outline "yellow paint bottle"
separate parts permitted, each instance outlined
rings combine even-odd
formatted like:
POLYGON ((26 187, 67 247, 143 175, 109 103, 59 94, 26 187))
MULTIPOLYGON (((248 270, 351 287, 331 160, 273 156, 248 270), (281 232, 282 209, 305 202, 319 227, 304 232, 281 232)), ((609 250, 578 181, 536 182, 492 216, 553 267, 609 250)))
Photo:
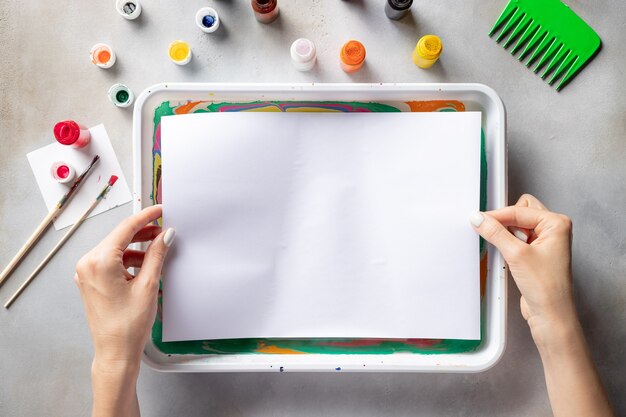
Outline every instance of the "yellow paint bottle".
POLYGON ((430 68, 438 59, 442 52, 443 48, 441 40, 437 35, 426 35, 419 40, 412 54, 413 63, 419 67, 425 69, 430 68))

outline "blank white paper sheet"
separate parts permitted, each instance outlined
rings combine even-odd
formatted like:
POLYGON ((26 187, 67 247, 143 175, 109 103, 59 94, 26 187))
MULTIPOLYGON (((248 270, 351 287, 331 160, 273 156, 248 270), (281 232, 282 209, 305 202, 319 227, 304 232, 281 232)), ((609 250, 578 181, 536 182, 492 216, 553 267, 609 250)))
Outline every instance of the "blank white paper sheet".
POLYGON ((468 221, 470 213, 479 209, 481 113, 249 113, 241 112, 168 116, 162 119, 162 178, 164 227, 175 227, 177 236, 165 263, 163 287, 163 341, 246 338, 419 338, 480 339, 479 238, 468 221))

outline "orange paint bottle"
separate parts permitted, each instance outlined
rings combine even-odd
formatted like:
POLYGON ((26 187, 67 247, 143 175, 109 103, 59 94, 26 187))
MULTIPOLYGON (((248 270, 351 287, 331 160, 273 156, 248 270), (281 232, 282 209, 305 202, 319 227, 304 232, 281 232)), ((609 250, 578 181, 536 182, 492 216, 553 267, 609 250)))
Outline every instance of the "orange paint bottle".
POLYGON ((366 54, 366 50, 363 44, 355 40, 350 40, 343 45, 340 54, 340 58, 341 68, 348 73, 352 73, 361 69, 365 61, 366 54))
POLYGON ((93 64, 101 68, 107 69, 114 65, 116 58, 115 54, 109 45, 100 43, 93 46, 90 52, 90 56, 93 64))

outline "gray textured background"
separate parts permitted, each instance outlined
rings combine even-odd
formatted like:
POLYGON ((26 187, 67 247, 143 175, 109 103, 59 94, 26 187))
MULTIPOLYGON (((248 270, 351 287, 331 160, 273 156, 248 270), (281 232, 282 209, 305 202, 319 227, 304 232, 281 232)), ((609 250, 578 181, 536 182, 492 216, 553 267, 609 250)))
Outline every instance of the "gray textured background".
MULTIPOLYGON (((501 96, 508 110, 509 188, 512 203, 523 192, 532 192, 552 209, 571 215, 575 224, 574 269, 579 311, 596 361, 619 415, 626 415, 626 361, 622 355, 626 339, 626 238, 626 136, 626 89, 624 85, 626 3, 622 0, 572 0, 569 5, 595 28, 605 43, 600 54, 562 93, 557 94, 485 35, 505 4, 505 0, 416 0, 411 16, 399 22, 387 21, 382 10, 383 1, 281 0, 281 18, 270 26, 256 24, 248 1, 194 0, 175 2, 145 1, 141 20, 128 22, 115 13, 113 0, 68 2, 0 0, 0 34, 3 56, 0 62, 0 265, 5 265, 45 214, 45 207, 25 157, 26 153, 51 142, 54 122, 73 117, 90 126, 104 122, 127 178, 131 178, 131 111, 114 108, 105 95, 113 82, 125 82, 137 93, 153 83, 166 81, 255 82, 481 82, 492 86, 501 96), (442 35, 445 50, 439 64, 428 71, 418 70, 409 57, 417 38, 429 32, 442 35), (311 38, 318 46, 319 62, 314 72, 301 74, 291 69, 288 52, 289 44, 300 35, 311 38), (349 77, 339 69, 337 57, 341 43, 351 37, 362 40, 368 49, 367 65, 361 72, 349 77), (193 24, 195 11, 206 4, 218 9, 224 24, 214 35, 204 35, 193 24), (89 47, 99 41, 110 42, 119 58, 111 70, 100 70, 89 63, 89 47), (167 61, 167 43, 176 38, 188 39, 195 51, 192 64, 180 68, 167 61)), ((410 415, 415 416, 548 416, 550 412, 540 360, 519 310, 517 289, 510 287, 508 348, 501 362, 487 373, 467 375, 395 374, 161 374, 143 367, 138 388, 144 416, 410 415)), ((78 293, 71 278, 75 261, 132 210, 129 204, 87 221, 10 310, 0 310, 0 416, 85 416, 90 410, 90 365, 92 348, 78 293)), ((3 303, 63 232, 49 231, 0 292, 3 303)))

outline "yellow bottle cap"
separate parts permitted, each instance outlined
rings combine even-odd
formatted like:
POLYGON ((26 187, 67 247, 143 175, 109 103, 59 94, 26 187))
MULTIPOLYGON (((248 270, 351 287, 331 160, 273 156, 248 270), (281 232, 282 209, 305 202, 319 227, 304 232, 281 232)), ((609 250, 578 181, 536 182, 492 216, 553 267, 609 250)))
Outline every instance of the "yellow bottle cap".
POLYGON ((434 35, 424 35, 418 42, 417 46, 417 50, 420 56, 426 59, 434 60, 438 58, 441 54, 443 49, 441 40, 438 36, 434 35))
POLYGON ((191 57, 191 49, 188 43, 180 40, 176 40, 169 45, 168 52, 170 59, 175 63, 180 65, 188 63, 191 57))

